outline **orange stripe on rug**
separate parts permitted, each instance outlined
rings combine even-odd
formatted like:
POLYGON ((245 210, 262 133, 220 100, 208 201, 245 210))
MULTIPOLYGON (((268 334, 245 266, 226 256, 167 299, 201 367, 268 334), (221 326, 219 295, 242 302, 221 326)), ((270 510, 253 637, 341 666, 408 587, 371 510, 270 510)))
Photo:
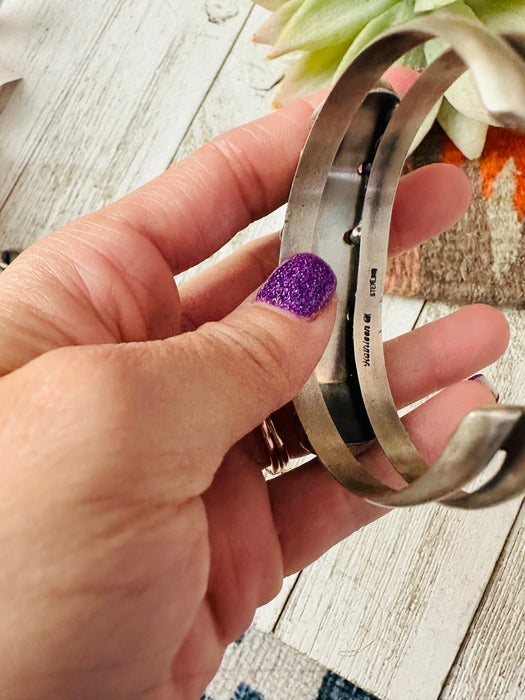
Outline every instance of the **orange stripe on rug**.
MULTIPOLYGON (((480 162, 480 172, 482 180, 482 194, 487 201, 492 194, 495 180, 509 159, 513 158, 516 170, 514 202, 519 220, 525 219, 525 136, 516 132, 501 128, 489 127, 485 147, 480 162)), ((465 157, 448 138, 444 141, 443 154, 443 161, 449 163, 460 166, 464 163, 465 157)))

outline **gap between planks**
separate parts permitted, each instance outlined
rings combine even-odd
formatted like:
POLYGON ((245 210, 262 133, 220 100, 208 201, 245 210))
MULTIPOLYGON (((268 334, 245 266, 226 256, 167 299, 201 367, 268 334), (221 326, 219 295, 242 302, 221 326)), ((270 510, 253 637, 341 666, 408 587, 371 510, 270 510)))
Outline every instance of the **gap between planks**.
MULTIPOLYGON (((525 569, 523 565, 523 553, 525 546, 525 506, 522 504, 477 611, 445 684, 439 700, 496 700, 525 700, 525 569)), ((505 357, 486 371, 488 377, 502 393, 502 400, 506 403, 525 404, 525 311, 504 309, 511 328, 511 342, 505 357)))
POLYGON ((237 36, 252 8, 249 2, 239 4, 238 13, 219 26, 208 21, 205 1, 177 4, 176 10, 165 3, 143 0, 105 2, 89 0, 77 6, 62 0, 43 6, 35 0, 6 0, 2 5, 0 60, 18 69, 23 78, 4 104, 0 117, 0 128, 5 137, 2 152, 3 177, 0 183, 1 224, 4 244, 13 247, 26 246, 37 238, 73 218, 103 206, 165 170, 237 36))
POLYGON ((525 568, 523 564, 523 553, 525 549, 525 506, 523 503, 510 533, 497 566, 474 618, 472 625, 445 684, 439 700, 516 700, 523 700, 525 696, 525 568), (492 613, 498 609, 497 625, 492 613))
MULTIPOLYGON (((283 641, 329 666, 385 700, 433 700, 438 697, 466 636, 471 634, 478 653, 482 646, 470 626, 497 564, 520 503, 514 501, 489 511, 465 513, 434 506, 394 512, 335 548, 303 574, 279 619, 275 632, 283 641)), ((524 312, 506 312, 514 331, 514 339, 506 358, 488 371, 489 377, 503 390, 503 401, 524 402, 523 362, 524 312)), ((421 316, 421 324, 442 315, 450 308, 445 305, 428 304, 421 316)), ((499 609, 487 608, 485 613, 497 628, 499 609)), ((506 674, 515 677, 520 671, 509 667, 506 674)), ((518 628, 515 633, 523 644, 522 632, 518 628)), ((488 660, 484 669, 489 674, 491 666, 488 660)))

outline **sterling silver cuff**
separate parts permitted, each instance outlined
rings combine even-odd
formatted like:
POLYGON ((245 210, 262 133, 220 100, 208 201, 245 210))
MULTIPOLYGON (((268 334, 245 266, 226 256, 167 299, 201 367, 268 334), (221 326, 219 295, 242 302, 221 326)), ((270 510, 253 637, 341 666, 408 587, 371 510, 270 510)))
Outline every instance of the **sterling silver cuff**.
POLYGON ((471 412, 461 422, 438 461, 430 468, 415 448, 398 415, 387 380, 383 350, 381 309, 393 202, 404 164, 422 124, 444 92, 469 68, 472 72, 482 100, 495 124, 525 132, 525 36, 513 34, 494 36, 478 23, 443 10, 388 31, 359 54, 331 92, 314 123, 295 175, 282 236, 281 262, 300 252, 315 253, 331 265, 338 279, 338 302, 335 328, 322 359, 295 402, 296 410, 313 450, 336 479, 352 491, 384 506, 403 506, 436 501, 463 508, 476 508, 502 502, 525 490, 525 406, 486 406, 471 412), (408 51, 436 36, 446 40, 451 48, 427 68, 402 100, 380 79, 387 68, 408 51), (398 491, 390 488, 368 473, 357 457, 375 438, 407 485, 398 491), (499 450, 506 454, 498 473, 473 493, 460 490, 483 470, 499 450))

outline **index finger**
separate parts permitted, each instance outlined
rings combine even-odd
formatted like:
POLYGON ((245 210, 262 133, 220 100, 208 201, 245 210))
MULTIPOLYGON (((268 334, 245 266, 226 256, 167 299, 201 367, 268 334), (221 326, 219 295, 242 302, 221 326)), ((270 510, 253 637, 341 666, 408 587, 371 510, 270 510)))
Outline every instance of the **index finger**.
POLYGON ((286 200, 300 153, 309 131, 313 112, 322 99, 321 94, 302 100, 243 126, 235 128, 209 141, 193 154, 181 161, 147 184, 106 208, 105 214, 142 233, 157 247, 175 275, 208 257, 228 241, 233 235, 253 221, 264 216, 283 204, 286 200))
MULTIPOLYGON (((180 162, 152 181, 105 209, 106 215, 121 222, 144 235, 156 246, 175 274, 180 272, 204 260, 221 247, 234 235, 253 221, 268 214, 286 201, 300 154, 311 126, 312 114, 329 91, 322 92, 273 112, 262 118, 240 127, 235 128, 209 141, 195 153, 180 162)), ((400 94, 404 93, 416 77, 413 71, 398 66, 386 72, 385 77, 400 94)))

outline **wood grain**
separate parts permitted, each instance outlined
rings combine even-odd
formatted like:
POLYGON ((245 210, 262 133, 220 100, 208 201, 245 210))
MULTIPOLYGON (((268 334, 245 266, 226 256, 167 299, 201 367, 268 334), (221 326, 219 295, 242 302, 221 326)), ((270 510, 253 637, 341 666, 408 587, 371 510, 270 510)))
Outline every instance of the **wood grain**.
MULTIPOLYGON (((229 129, 257 118, 269 112, 271 108, 272 88, 282 75, 282 65, 278 62, 270 62, 266 60, 267 48, 253 44, 252 37, 268 13, 258 7, 254 7, 245 25, 236 40, 230 52, 178 149, 174 160, 179 160, 195 151, 206 141, 229 129)), ((258 237, 282 229, 286 208, 282 207, 277 211, 247 227, 207 261, 180 275, 177 279, 181 283, 210 264, 226 256, 245 243, 258 237)))
POLYGON ((163 0, 84 0, 81 4, 60 0, 46 4, 36 0, 7 0, 2 5, 0 32, 0 63, 23 75, 0 113, 0 133, 5 134, 1 156, 0 221, 4 245, 23 246, 70 219, 101 206, 152 178, 166 168, 221 66, 252 7, 249 2, 229 3, 231 10, 222 22, 211 21, 204 0, 189 3, 163 0))
POLYGON ((430 700, 438 696, 499 556, 507 533, 515 517, 515 506, 511 504, 494 510, 490 516, 492 527, 487 531, 485 513, 464 514, 433 506, 394 512, 336 547, 301 577, 277 626, 276 633, 283 641, 324 663, 385 700, 430 700), (482 549, 480 549, 480 532, 484 532, 482 549))
POLYGON ((480 700, 523 700, 525 696, 525 568, 523 564, 523 553, 525 549, 525 505, 521 509, 473 622, 460 653, 451 671, 439 700, 463 700, 469 698, 480 700))
MULTIPOLYGON (((81 3, 3 0, 0 16, 0 62, 25 78, 0 93, 0 131, 2 135, 0 193, 0 227, 3 245, 25 245, 67 220, 102 205, 146 181, 220 131, 269 111, 272 87, 282 73, 282 65, 265 61, 266 48, 252 45, 251 36, 267 14, 246 0, 196 0, 191 3, 175 0, 85 0, 81 3)), ((386 700, 497 700, 525 699, 523 589, 524 515, 516 501, 490 511, 467 514, 435 506, 394 512, 340 544, 298 577, 288 579, 279 597, 256 615, 256 625, 331 667, 386 700)), ((525 403, 525 312, 508 312, 514 339, 506 359, 487 372, 506 402, 525 403)), ((385 302, 386 338, 407 331, 420 316, 422 302, 388 298, 385 302)), ((253 237, 281 228, 283 210, 241 232, 219 257, 253 237)), ((419 322, 426 322, 447 311, 445 305, 426 305, 419 322)))
MULTIPOLYGON (((515 501, 488 511, 464 513, 437 506, 418 508, 394 512, 338 546, 301 576, 277 625, 276 634, 287 643, 335 669, 385 700, 431 700, 438 697, 500 556, 519 506, 515 501)), ((515 312, 508 316, 516 327, 515 338, 506 360, 493 367, 491 377, 507 394, 503 400, 525 400, 522 394, 524 383, 515 382, 522 370, 523 359, 521 313, 515 312)), ((418 324, 424 323, 447 313, 447 305, 426 305, 418 324)))
MULTIPOLYGON (((523 505, 511 530, 481 602, 439 700, 460 700, 471 698, 482 700, 525 700, 525 569, 523 565, 523 553, 525 549, 525 511, 523 505)), ((511 344, 504 358, 485 372, 502 393, 502 402, 525 404, 525 315, 523 311, 505 310, 506 315, 511 327, 511 344)), ((480 549, 484 546, 485 528, 480 534, 480 549)))

